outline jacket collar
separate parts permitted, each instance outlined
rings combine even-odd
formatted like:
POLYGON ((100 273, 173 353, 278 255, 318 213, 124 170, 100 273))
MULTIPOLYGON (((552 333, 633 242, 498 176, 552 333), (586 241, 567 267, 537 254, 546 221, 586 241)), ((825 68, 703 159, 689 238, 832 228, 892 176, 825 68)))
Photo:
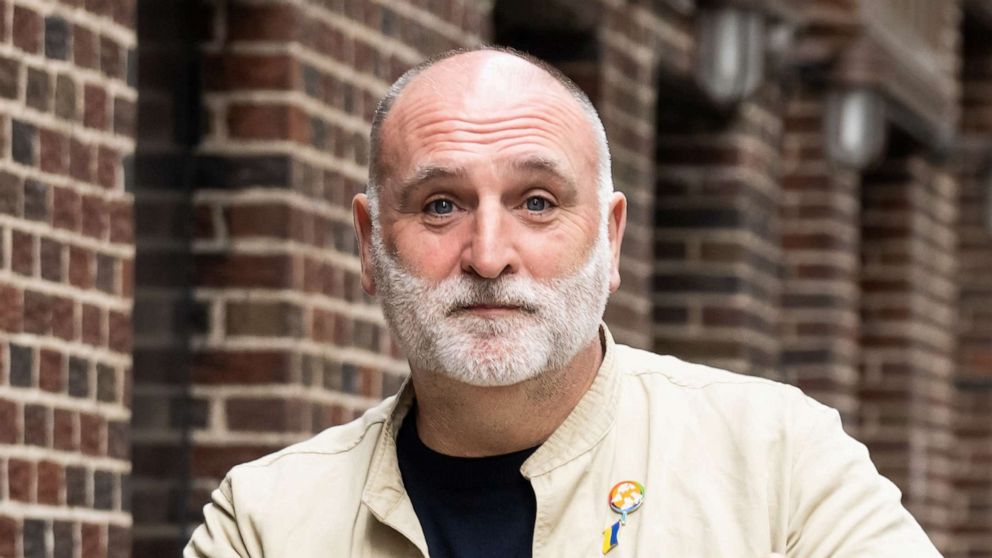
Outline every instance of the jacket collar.
MULTIPOLYGON (((602 324, 600 330, 604 350, 602 363, 592 384, 566 419, 538 449, 522 464, 521 473, 528 478, 543 475, 593 449, 609 431, 615 419, 620 383, 616 363, 616 349, 614 341, 606 325, 602 324)), ((384 421, 374 449, 363 494, 363 502, 380 521, 394 528, 416 544, 426 556, 426 543, 414 510, 403 485, 396 452, 396 436, 405 416, 412 406, 414 398, 413 387, 409 379, 403 385, 384 421)))

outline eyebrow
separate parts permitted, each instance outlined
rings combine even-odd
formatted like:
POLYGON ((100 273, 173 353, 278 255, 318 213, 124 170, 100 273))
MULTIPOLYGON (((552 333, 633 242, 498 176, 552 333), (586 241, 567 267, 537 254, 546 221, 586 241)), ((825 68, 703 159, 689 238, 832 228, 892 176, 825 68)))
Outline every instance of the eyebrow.
MULTIPOLYGON (((416 168, 414 172, 400 183, 399 203, 402 208, 407 208, 412 194, 417 188, 431 182, 456 178, 464 178, 468 174, 465 168, 433 165, 424 165, 416 168)), ((575 181, 563 168, 557 160, 545 157, 536 156, 513 160, 509 165, 515 170, 550 175, 557 179, 564 188, 564 197, 571 200, 577 196, 578 189, 575 181)))
POLYGON ((399 195, 400 207, 404 208, 408 206, 410 194, 416 188, 427 183, 439 180, 455 178, 463 178, 467 175, 467 171, 461 167, 445 167, 433 165, 419 166, 412 174, 400 183, 400 191, 399 195))

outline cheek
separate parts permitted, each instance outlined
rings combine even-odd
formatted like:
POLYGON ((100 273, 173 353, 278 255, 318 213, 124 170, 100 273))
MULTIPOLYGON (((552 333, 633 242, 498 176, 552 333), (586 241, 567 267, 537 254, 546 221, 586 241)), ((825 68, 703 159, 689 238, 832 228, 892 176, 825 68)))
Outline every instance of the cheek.
POLYGON ((461 236, 455 232, 451 231, 440 234, 414 226, 408 227, 398 227, 394 236, 394 246, 397 251, 400 263, 411 273, 421 278, 435 281, 450 277, 459 267, 459 260, 462 243, 461 236))

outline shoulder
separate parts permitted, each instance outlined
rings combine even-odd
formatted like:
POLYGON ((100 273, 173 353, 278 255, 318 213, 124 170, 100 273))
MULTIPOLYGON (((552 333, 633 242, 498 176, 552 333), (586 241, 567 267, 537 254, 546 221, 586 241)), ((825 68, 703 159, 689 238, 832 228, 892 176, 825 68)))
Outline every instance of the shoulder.
POLYGON ((660 355, 643 350, 617 345, 618 369, 624 380, 626 397, 642 399, 650 408, 651 412, 672 415, 697 423, 705 423, 714 428, 737 430, 762 425, 761 431, 783 435, 786 429, 801 437, 812 423, 825 416, 835 415, 836 411, 816 401, 794 386, 763 378, 736 373, 700 364, 689 363, 672 356, 660 355))
POLYGON ((359 418, 349 423, 329 428, 313 437, 252 461, 238 465, 229 472, 225 481, 241 502, 270 502, 274 500, 291 501, 296 497, 304 497, 317 485, 340 490, 340 494, 360 495, 372 454, 385 422, 389 418, 395 399, 390 397, 367 411, 359 418))

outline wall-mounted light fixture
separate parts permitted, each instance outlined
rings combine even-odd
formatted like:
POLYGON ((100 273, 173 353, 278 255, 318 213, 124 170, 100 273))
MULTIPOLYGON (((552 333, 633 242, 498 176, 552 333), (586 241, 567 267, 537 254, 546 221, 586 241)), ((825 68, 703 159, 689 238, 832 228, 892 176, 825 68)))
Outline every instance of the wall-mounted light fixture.
POLYGON ((728 5, 701 8, 697 18, 697 54, 695 68, 695 76, 698 84, 713 101, 724 105, 739 101, 755 91, 764 77, 765 47, 765 16, 756 10, 728 5))
POLYGON ((863 87, 848 87, 828 94, 825 119, 826 147, 828 158, 837 164, 857 170, 862 169, 877 158, 881 154, 886 138, 886 124, 885 101, 876 91, 863 87))

